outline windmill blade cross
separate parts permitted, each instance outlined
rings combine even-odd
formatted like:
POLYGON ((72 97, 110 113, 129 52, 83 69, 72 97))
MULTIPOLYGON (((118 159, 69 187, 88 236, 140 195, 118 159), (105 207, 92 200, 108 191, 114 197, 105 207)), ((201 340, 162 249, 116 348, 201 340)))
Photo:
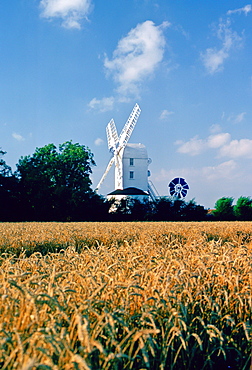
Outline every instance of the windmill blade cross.
POLYGON ((124 126, 119 138, 118 135, 117 130, 113 119, 111 119, 106 128, 106 131, 109 151, 112 152, 113 156, 110 160, 104 173, 101 179, 96 188, 98 190, 106 177, 114 162, 115 164, 115 182, 117 187, 122 187, 123 185, 122 178, 123 174, 122 167, 122 155, 123 151, 132 133, 137 121, 140 114, 141 110, 138 104, 135 105, 127 121, 124 126))
POLYGON ((115 159, 114 155, 110 160, 104 173, 101 179, 96 188, 98 190, 103 182, 109 171, 113 164, 115 160, 115 159))
POLYGON ((119 140, 119 146, 118 151, 125 147, 130 137, 137 122, 139 116, 141 112, 141 110, 138 104, 135 104, 135 105, 124 127, 120 135, 119 140))
POLYGON ((117 130, 113 119, 111 119, 111 120, 108 124, 106 128, 107 138, 108 143, 108 147, 109 151, 115 151, 116 148, 118 144, 119 140, 117 130))

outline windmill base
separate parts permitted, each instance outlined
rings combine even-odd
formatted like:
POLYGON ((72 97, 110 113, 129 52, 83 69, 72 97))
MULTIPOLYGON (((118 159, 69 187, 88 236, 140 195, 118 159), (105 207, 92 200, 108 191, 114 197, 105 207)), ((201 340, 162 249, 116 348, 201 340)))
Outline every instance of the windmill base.
POLYGON ((114 201, 110 208, 109 212, 111 213, 116 212, 118 207, 120 204, 122 200, 131 199, 137 200, 143 203, 144 202, 148 200, 149 200, 149 194, 140 189, 132 187, 127 188, 123 189, 118 189, 112 192, 107 195, 107 199, 110 201, 114 201))

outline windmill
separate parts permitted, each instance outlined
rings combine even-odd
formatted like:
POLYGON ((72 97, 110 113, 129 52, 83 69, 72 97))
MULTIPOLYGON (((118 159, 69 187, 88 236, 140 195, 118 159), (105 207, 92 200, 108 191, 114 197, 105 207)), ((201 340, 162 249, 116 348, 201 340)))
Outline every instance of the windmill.
POLYGON ((189 186, 185 180, 184 178, 178 177, 176 178, 175 178, 170 182, 168 186, 170 191, 170 194, 173 198, 178 199, 184 199, 187 194, 188 189, 189 191, 189 186))
POLYGON ((137 121, 140 114, 141 110, 138 104, 135 105, 127 121, 124 126, 120 136, 118 136, 117 130, 113 119, 109 122, 106 128, 107 139, 108 143, 108 150, 112 153, 112 157, 109 162, 105 171, 100 181, 97 186, 98 190, 106 177, 113 164, 115 164, 115 189, 123 189, 123 153, 126 146, 130 138, 137 121))

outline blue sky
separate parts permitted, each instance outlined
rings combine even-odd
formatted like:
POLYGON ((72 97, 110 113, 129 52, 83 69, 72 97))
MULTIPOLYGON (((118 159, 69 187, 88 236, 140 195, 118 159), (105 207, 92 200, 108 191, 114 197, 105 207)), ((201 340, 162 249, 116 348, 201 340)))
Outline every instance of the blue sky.
MULTIPOLYGON (((252 196, 252 5, 243 1, 195 0, 124 0, 118 1, 76 0, 15 0, 0 2, 0 147, 7 152, 5 159, 14 171, 21 156, 33 154, 36 148, 50 143, 59 144, 69 140, 88 146, 94 154, 96 165, 93 169, 92 177, 94 188, 99 181, 110 158, 107 146, 105 128, 112 117, 120 132, 135 103, 139 104, 142 111, 130 141, 145 143, 152 162, 150 166, 152 180, 160 195, 168 195, 168 183, 176 176, 185 177, 190 187, 186 200, 192 199, 208 208, 213 208, 216 200, 223 196, 252 196)), ((113 170, 100 188, 101 195, 114 190, 113 170)))

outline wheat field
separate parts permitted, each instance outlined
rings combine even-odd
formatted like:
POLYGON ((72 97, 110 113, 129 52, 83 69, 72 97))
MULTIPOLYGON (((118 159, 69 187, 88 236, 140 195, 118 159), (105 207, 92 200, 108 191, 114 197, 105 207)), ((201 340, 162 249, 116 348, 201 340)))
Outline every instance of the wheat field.
POLYGON ((115 223, 32 223, 0 223, 0 368, 21 370, 132 369, 229 369, 248 370, 251 365, 251 292, 252 222, 181 223, 177 222, 115 223))

